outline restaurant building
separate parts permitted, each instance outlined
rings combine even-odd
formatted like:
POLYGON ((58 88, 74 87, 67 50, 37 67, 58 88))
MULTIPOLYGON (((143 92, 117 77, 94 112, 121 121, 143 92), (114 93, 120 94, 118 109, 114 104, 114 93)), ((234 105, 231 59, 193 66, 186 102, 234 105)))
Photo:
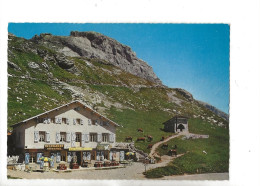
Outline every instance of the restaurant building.
POLYGON ((65 162, 70 163, 73 156, 77 155, 77 162, 80 166, 83 160, 95 160, 99 161, 106 160, 115 160, 124 159, 123 152, 115 148, 116 134, 116 129, 119 125, 79 101, 74 101, 43 113, 25 120, 13 125, 13 135, 15 143, 16 154, 20 156, 20 159, 24 160, 26 164, 31 163, 39 163, 41 157, 48 157, 54 160, 53 163, 65 162))

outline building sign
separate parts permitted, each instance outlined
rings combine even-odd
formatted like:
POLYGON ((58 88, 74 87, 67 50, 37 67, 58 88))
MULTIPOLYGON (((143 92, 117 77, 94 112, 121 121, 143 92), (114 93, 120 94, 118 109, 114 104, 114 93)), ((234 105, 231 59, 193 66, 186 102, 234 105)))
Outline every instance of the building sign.
POLYGON ((62 144, 48 144, 44 145, 44 148, 47 150, 60 150, 64 149, 64 145, 62 144))
POLYGON ((93 148, 83 147, 75 147, 73 148, 69 148, 69 151, 91 151, 92 149, 93 148))

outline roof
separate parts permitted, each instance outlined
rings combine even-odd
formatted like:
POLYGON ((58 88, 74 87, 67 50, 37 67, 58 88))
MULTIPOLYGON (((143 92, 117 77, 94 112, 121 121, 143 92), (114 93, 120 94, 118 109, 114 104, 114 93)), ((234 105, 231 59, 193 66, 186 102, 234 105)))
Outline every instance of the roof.
POLYGON ((120 125, 111 120, 107 118, 101 114, 97 112, 91 108, 80 101, 78 100, 74 101, 71 102, 60 106, 45 112, 29 118, 17 123, 13 125, 10 126, 13 127, 19 125, 23 123, 27 123, 26 122, 39 117, 49 113, 56 110, 61 108, 72 104, 75 103, 81 104, 85 109, 89 109, 90 110, 95 114, 105 119, 106 120, 107 120, 116 126, 120 126, 120 125))
POLYGON ((188 117, 181 115, 176 115, 174 116, 170 119, 162 123, 164 124, 171 120, 175 118, 181 118, 190 119, 188 117))

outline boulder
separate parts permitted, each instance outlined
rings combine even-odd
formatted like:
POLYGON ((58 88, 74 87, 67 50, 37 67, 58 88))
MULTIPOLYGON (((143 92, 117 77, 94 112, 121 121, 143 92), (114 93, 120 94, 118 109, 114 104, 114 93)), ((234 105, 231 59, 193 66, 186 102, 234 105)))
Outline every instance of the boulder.
POLYGON ((38 69, 40 67, 37 63, 33 62, 29 62, 28 65, 30 68, 34 69, 38 69))

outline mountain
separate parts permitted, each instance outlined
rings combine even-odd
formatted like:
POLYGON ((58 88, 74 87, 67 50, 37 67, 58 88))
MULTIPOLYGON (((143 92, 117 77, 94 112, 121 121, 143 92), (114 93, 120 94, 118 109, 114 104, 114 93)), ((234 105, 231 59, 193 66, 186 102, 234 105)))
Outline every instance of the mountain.
MULTIPOLYGON (((222 126, 228 129, 228 117, 214 107, 196 100, 193 98, 192 94, 181 88, 170 88, 164 85, 147 63, 137 58, 136 54, 132 51, 130 47, 124 45, 113 39, 96 32, 80 32, 74 31, 68 36, 55 36, 48 33, 37 35, 28 40, 9 33, 8 40, 8 126, 22 120, 68 102, 72 100, 79 99, 95 109, 122 124, 123 127, 128 127, 136 118, 136 122, 131 127, 141 125, 145 125, 139 122, 148 123, 148 119, 155 118, 150 124, 158 128, 162 123, 176 114, 186 115, 191 118, 197 118, 215 125, 222 126), (135 119, 130 118, 131 115, 135 119)), ((119 139, 124 137, 118 133, 119 139)))
POLYGON ((205 102, 199 101, 198 102, 199 104, 207 108, 213 112, 217 115, 227 120, 228 122, 229 118, 229 115, 213 106, 205 102))

